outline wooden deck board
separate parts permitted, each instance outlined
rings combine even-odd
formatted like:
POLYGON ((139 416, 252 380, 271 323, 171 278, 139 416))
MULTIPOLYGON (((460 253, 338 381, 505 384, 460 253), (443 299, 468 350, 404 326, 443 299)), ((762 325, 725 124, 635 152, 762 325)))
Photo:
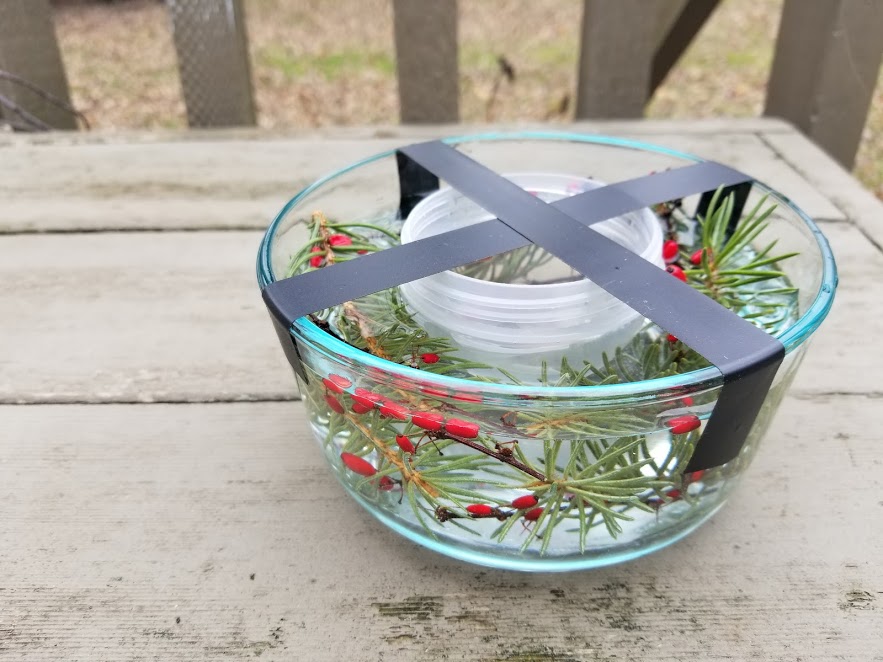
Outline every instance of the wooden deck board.
MULTIPOLYGON (((166 401, 273 400, 295 397, 294 384, 260 297, 253 266, 260 235, 259 231, 231 232, 92 233, 0 236, 0 316, 4 321, 4 341, 0 346, 0 402, 143 402, 166 401)), ((832 313, 817 337, 793 388, 815 392, 880 392, 877 374, 865 369, 867 357, 854 349, 869 333, 883 337, 883 302, 873 287, 883 280, 883 257, 851 224, 827 223, 824 228, 840 261, 841 287, 832 313)))
POLYGON ((262 651, 261 659, 360 660, 686 660, 880 660, 883 653, 883 587, 878 560, 883 557, 883 488, 877 431, 883 423, 883 408, 863 395, 788 398, 749 473, 727 507, 697 533, 669 549, 630 564, 584 573, 533 576, 478 568, 444 558, 392 534, 344 495, 308 434, 301 403, 0 407, 0 421, 17 433, 6 441, 0 475, 2 512, 0 652, 25 654, 28 659, 247 659, 262 651))
MULTIPOLYGON (((377 140, 217 140, 67 144, 41 144, 19 143, 0 150, 0 196, 5 201, 0 213, 0 232, 104 230, 264 228, 287 200, 316 178, 357 160, 417 139, 457 134, 456 129, 434 130, 415 136, 377 140)), ((639 133, 625 134, 733 165, 761 181, 772 184, 800 204, 814 218, 843 220, 844 214, 754 134, 702 134, 671 132, 647 136, 639 133)))
POLYGON ((818 335, 755 461, 728 506, 692 536, 668 549, 627 565, 567 575, 525 575, 466 566, 414 545, 381 526, 343 493, 309 435, 302 404, 293 401, 295 389, 257 292, 253 264, 261 229, 287 195, 307 179, 363 155, 422 138, 472 132, 482 127, 368 127, 318 130, 308 135, 240 130, 111 136, 106 134, 0 135, 0 476, 0 660, 316 660, 643 661, 720 660, 883 661, 883 461, 879 458, 883 356, 867 338, 883 337, 883 205, 785 123, 768 120, 584 123, 576 129, 634 136, 732 163, 792 196, 822 223, 839 263, 841 283, 834 309, 818 335))

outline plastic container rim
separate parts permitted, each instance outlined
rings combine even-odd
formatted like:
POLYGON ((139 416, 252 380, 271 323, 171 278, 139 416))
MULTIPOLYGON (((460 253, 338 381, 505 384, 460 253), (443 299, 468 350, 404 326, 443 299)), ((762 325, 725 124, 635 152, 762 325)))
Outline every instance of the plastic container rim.
MULTIPOLYGON (((462 292, 464 288, 471 286, 479 288, 483 291, 490 290, 508 294, 516 295, 529 289, 546 297, 550 292, 561 292, 561 297, 567 296, 583 298, 587 294, 584 280, 578 279, 570 282, 525 284, 519 283, 501 283, 477 278, 453 271, 437 273, 435 276, 447 275, 452 284, 458 285, 455 291, 462 292)), ((605 220, 594 225, 595 229, 600 231, 601 226, 624 220, 631 214, 643 217, 643 221, 658 220, 646 207, 642 209, 605 220)), ((430 200, 431 197, 446 194, 450 195, 454 189, 447 187, 430 195, 414 207, 409 218, 429 201, 436 203, 433 208, 443 204, 440 199, 430 200)), ((500 173, 522 187, 513 177, 526 178, 531 176, 546 175, 569 176, 561 173, 515 172, 513 173, 500 173)), ((575 179, 583 179, 596 185, 590 191, 608 185, 592 178, 579 178, 571 176, 575 179)), ((652 249, 653 239, 652 237, 641 253, 635 253, 648 261, 652 261, 644 254, 652 249)), ((601 290, 590 281, 592 290, 601 290)), ((425 230, 426 222, 422 218, 423 224, 420 229, 425 230)), ((615 227, 617 232, 626 232, 621 228, 615 227)), ((604 233, 610 239, 616 241, 611 235, 604 233)), ((421 233, 416 239, 426 238, 421 233)), ((407 219, 403 224, 403 231, 407 224, 407 219)), ((493 220, 490 215, 486 220, 493 220)), ((427 209, 421 209, 425 214, 427 209)))

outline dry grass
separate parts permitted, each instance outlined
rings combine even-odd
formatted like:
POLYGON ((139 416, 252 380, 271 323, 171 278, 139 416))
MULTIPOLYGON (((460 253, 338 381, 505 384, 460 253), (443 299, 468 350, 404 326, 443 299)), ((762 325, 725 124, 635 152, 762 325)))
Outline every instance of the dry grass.
POLYGON ((180 92, 175 55, 164 5, 140 0, 112 5, 71 4, 57 9, 55 16, 56 29, 75 105, 87 115, 92 125, 97 128, 137 127, 141 128, 186 127, 185 109, 180 92))
MULTIPOLYGON (((259 125, 266 127, 308 127, 345 124, 396 123, 397 105, 390 0, 245 0, 259 125)), ((582 0, 460 0, 461 115, 464 121, 509 120, 567 120, 571 119, 582 0), (515 82, 502 84, 493 106, 488 104, 494 79, 500 74, 496 56, 505 55, 518 73, 515 82)), ((186 123, 165 7, 153 0, 129 0, 113 4, 74 3, 57 8, 56 25, 76 104, 84 110, 96 127, 184 127, 186 123)), ((761 112, 782 0, 725 0, 649 104, 649 117, 755 116, 761 112)), ((883 198, 883 85, 878 85, 855 170, 861 180, 883 198)))

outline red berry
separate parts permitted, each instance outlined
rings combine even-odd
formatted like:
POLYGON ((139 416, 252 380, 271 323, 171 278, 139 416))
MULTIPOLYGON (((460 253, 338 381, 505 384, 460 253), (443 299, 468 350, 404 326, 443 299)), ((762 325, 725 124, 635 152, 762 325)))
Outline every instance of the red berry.
POLYGON ((379 483, 379 489, 383 491, 390 491, 395 488, 396 482, 388 476, 381 476, 379 483))
POLYGON ((360 402, 354 402, 351 409, 354 413, 361 415, 373 410, 373 404, 364 404, 360 402))
POLYGON ((437 363, 440 359, 439 355, 435 353, 423 353, 420 358, 423 362, 427 364, 432 364, 437 363))
POLYGON ((665 261, 670 262, 677 259, 679 252, 679 247, 677 241, 673 240, 668 240, 663 243, 662 254, 665 261))
POLYGON ((521 510, 531 508, 537 505, 538 501, 537 497, 533 495, 525 495, 514 499, 511 503, 511 507, 521 510))
MULTIPOLYGON (((317 268, 321 266, 324 259, 323 256, 318 255, 310 258, 310 267, 317 268)), ((316 245, 311 248, 311 253, 323 253, 323 250, 320 246, 316 245)))
POLYGON ((673 343, 678 342, 678 338, 672 334, 668 333, 667 338, 668 342, 673 343))
POLYGON ((681 402, 685 407, 689 407, 694 405, 694 399, 690 396, 686 396, 682 398, 681 397, 681 402))
POLYGON ((689 482, 697 482, 702 479, 702 478, 706 470, 699 470, 686 475, 689 482))
POLYGON ((381 404, 379 409, 382 416, 399 420, 407 420, 409 413, 408 409, 402 405, 398 403, 390 401, 386 401, 381 404))
POLYGON ((466 438, 476 438, 479 433, 479 425, 474 423, 454 418, 445 421, 444 426, 445 430, 450 434, 466 438))
POLYGON ((524 514, 524 519, 528 521, 535 521, 539 519, 542 514, 544 510, 542 507, 538 507, 529 511, 524 514))
POLYGON ((704 249, 699 249, 692 254, 690 258, 691 264, 699 266, 702 262, 702 258, 704 253, 704 249))
POLYGON ((334 396, 330 394, 325 394, 325 400, 329 408, 333 411, 339 414, 344 414, 345 410, 343 406, 334 396))
POLYGON ((357 251, 357 254, 362 255, 364 255, 368 253, 368 250, 362 249, 361 249, 357 251))
POLYGON ((396 442, 401 449, 403 451, 410 454, 415 454, 415 448, 413 444, 409 438, 403 435, 397 435, 395 439, 396 442))
POLYGON ((480 403, 483 401, 482 396, 477 394, 461 393, 452 396, 453 399, 456 400, 469 403, 480 403))
POLYGON ((351 397, 357 403, 369 408, 373 408, 375 404, 380 404, 383 400, 382 396, 371 391, 360 387, 355 389, 354 395, 353 393, 351 397))
POLYGON ((357 474, 367 477, 373 476, 377 471, 375 467, 369 462, 363 458, 351 453, 343 452, 340 457, 346 467, 351 471, 357 474))
POLYGON ((691 414, 677 417, 666 422, 665 425, 671 429, 672 434, 684 434, 694 430, 700 427, 701 423, 700 419, 696 416, 691 414))
POLYGON ((682 495, 680 490, 673 489, 666 493, 667 497, 672 500, 677 500, 681 499, 682 495))
POLYGON ((466 507, 466 511, 474 517, 485 517, 493 515, 494 509, 492 506, 485 504, 472 504, 466 507))
POLYGON ((345 246, 352 245, 352 240, 349 236, 341 234, 334 234, 328 239, 329 243, 332 247, 337 246, 345 246))
POLYGON ((431 397, 441 398, 445 398, 449 397, 449 393, 446 391, 436 389, 428 387, 420 387, 420 390, 422 393, 431 397))
POLYGON ((336 374, 332 374, 322 380, 327 390, 328 390, 334 393, 341 394, 345 388, 352 386, 352 382, 344 377, 336 374))
POLYGON ((676 265, 668 265, 666 269, 669 273, 675 277, 683 282, 687 282, 687 277, 685 273, 681 268, 676 265))
POLYGON ((411 419, 412 423, 417 426, 428 431, 435 432, 442 429, 444 419, 441 414, 430 412, 416 412, 412 414, 411 419))

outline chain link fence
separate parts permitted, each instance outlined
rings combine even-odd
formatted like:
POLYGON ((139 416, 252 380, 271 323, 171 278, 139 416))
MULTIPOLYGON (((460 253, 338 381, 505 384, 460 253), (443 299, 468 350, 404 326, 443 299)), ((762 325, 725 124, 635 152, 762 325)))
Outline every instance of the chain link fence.
POLYGON ((254 125, 255 119, 245 21, 240 0, 168 0, 168 7, 189 126, 223 126, 254 125))

